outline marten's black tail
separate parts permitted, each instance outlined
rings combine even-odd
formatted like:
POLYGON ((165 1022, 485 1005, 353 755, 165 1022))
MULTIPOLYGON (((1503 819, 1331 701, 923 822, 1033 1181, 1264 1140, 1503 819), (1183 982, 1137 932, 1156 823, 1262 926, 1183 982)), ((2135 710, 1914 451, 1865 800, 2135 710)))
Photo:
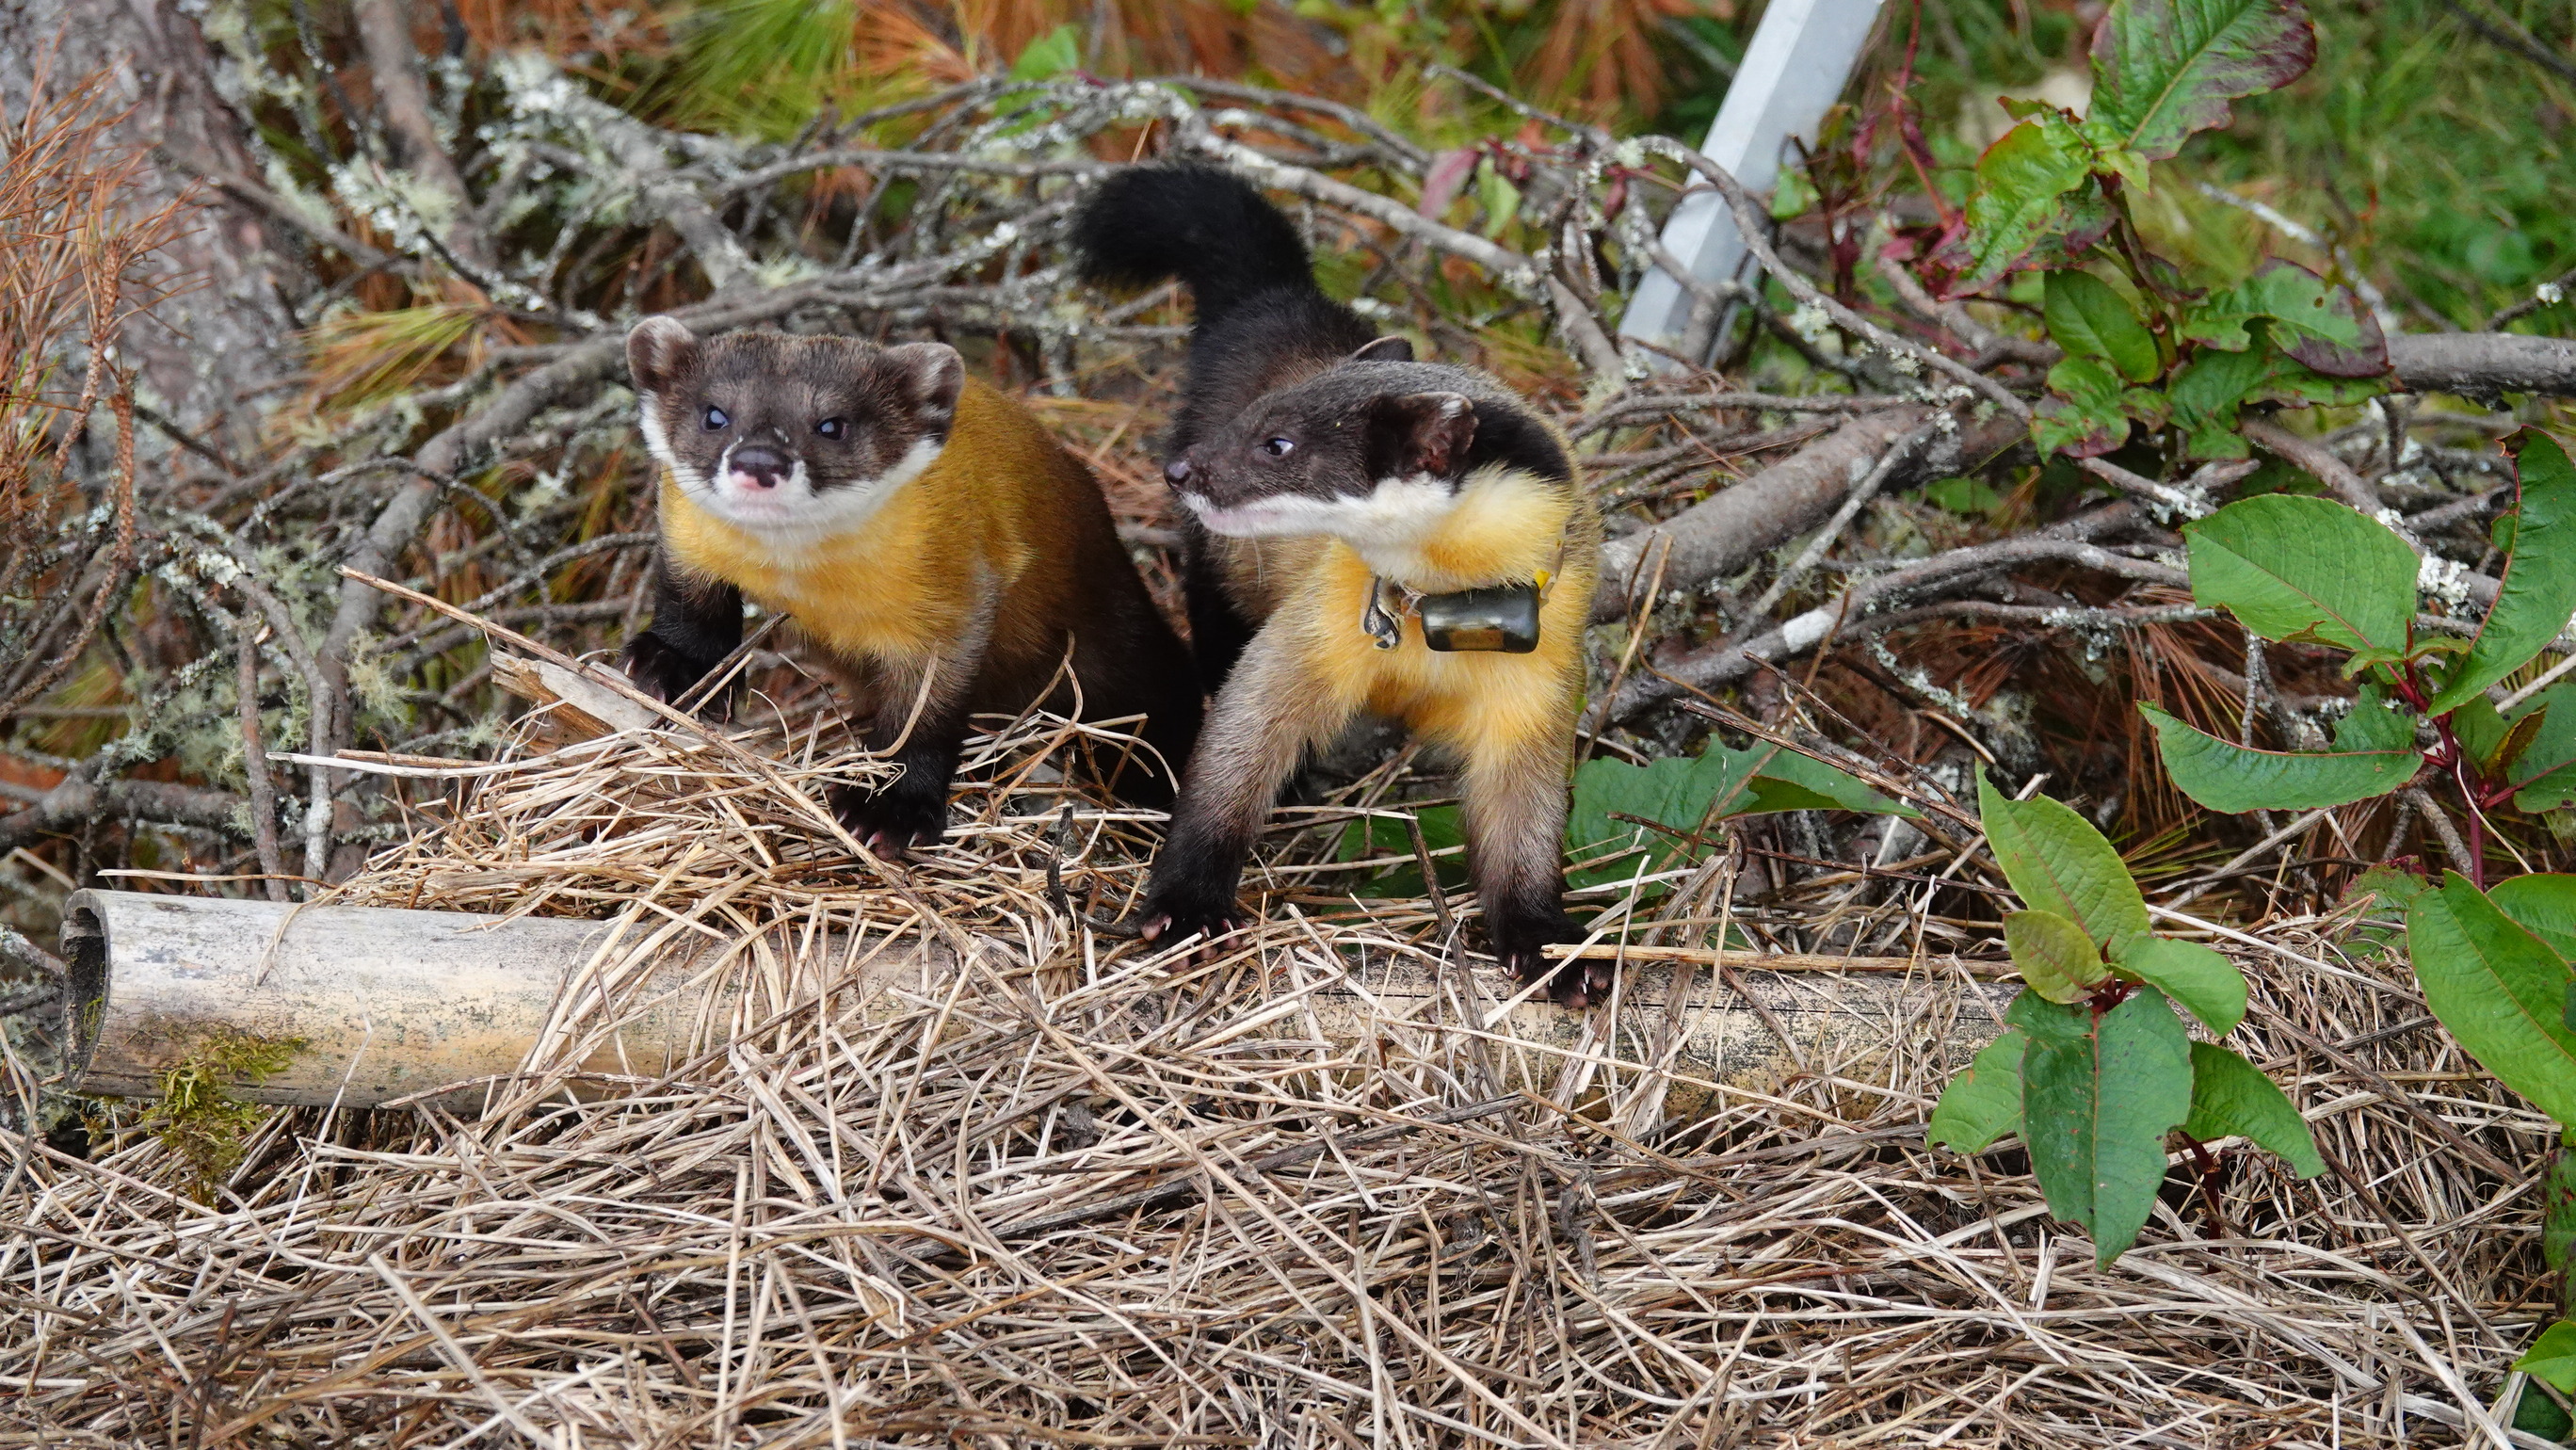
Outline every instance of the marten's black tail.
MULTIPOLYGON (((1076 216, 1070 237, 1082 278, 1112 287, 1142 288, 1176 277, 1191 290, 1195 313, 1181 402, 1162 446, 1166 458, 1177 456, 1270 391, 1328 369, 1375 339, 1375 331, 1355 311, 1325 296, 1314 280, 1310 255, 1291 220, 1242 178, 1202 165, 1158 164, 1129 167, 1111 175, 1076 216)), ((1214 695, 1260 621, 1245 618, 1220 581, 1221 569, 1191 514, 1181 510, 1193 650, 1205 690, 1214 695)))
POLYGON ((1290 219, 1245 181, 1229 173, 1199 164, 1134 166, 1111 175, 1086 204, 1073 224, 1071 239, 1085 280, 1118 287, 1142 287, 1175 277, 1190 289, 1201 328, 1217 321, 1249 297, 1273 289, 1315 292, 1309 254, 1290 219))

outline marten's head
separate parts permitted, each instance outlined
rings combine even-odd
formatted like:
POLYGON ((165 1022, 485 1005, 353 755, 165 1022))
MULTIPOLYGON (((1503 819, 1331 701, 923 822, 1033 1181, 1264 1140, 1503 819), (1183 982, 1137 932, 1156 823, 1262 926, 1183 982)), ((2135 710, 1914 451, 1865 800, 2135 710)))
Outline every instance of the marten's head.
POLYGON ((1381 360, 1365 350, 1359 357, 1262 396, 1231 421, 1211 431, 1166 465, 1165 475, 1182 501, 1212 533, 1243 538, 1306 535, 1336 536, 1367 552, 1371 544, 1408 544, 1440 526, 1475 473, 1498 464, 1548 480, 1570 477, 1562 449, 1525 407, 1481 375, 1441 365, 1381 360))
POLYGON ((641 425, 649 448, 689 499, 727 524, 788 540, 825 538, 861 526, 893 493, 932 465, 949 438, 965 376, 955 349, 932 342, 883 347, 853 339, 749 330, 702 339, 671 317, 654 317, 637 324, 626 341, 630 369, 641 398, 641 425))

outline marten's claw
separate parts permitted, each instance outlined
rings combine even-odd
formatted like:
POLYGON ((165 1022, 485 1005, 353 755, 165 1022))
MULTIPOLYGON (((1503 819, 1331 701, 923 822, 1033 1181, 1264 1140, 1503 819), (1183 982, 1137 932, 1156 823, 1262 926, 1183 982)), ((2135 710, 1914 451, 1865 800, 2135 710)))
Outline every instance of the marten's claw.
POLYGON ((934 798, 897 789, 875 793, 856 786, 835 787, 828 798, 838 820, 874 855, 899 859, 915 847, 936 844, 944 834, 947 811, 944 795, 934 798))
POLYGON ((645 632, 633 638, 625 650, 625 672, 638 689, 667 704, 679 699, 704 673, 658 637, 645 632))
POLYGON ((1197 952, 1204 953, 1219 938, 1246 924, 1249 919, 1228 903, 1224 910, 1190 910, 1176 907, 1157 910, 1149 906, 1140 919, 1137 937, 1150 944, 1183 940, 1195 935, 1202 939, 1197 952))
POLYGON ((1543 949, 1550 944, 1579 941, 1584 935, 1569 918, 1557 916, 1498 924, 1493 931, 1495 952, 1502 965, 1522 982, 1545 981, 1550 998, 1567 1008, 1581 1010, 1607 995, 1616 967, 1609 961, 1553 958, 1543 949))

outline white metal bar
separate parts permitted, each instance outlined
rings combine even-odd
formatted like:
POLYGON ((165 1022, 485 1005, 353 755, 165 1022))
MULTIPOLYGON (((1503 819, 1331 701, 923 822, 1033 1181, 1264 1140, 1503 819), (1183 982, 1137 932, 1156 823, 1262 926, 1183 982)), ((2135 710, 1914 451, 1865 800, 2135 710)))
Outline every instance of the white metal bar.
MULTIPOLYGON (((1841 97, 1885 0, 1771 0, 1701 150, 1758 195, 1774 189, 1783 162, 1793 157, 1791 138, 1812 144, 1826 111, 1841 97)), ((1669 218, 1660 238, 1665 249, 1704 283, 1736 280, 1749 254, 1720 195, 1705 188, 1686 194, 1669 218)), ((1691 298, 1679 282, 1657 267, 1642 280, 1621 323, 1620 334, 1668 348, 1681 337, 1691 313, 1691 298)))

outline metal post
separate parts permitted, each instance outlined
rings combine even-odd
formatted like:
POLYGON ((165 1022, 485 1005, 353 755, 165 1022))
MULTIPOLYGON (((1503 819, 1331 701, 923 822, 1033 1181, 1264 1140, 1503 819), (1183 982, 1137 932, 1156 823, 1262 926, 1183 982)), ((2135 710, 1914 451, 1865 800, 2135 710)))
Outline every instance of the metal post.
MULTIPOLYGON (((1885 0, 1771 0, 1701 150, 1758 195, 1772 191, 1793 137, 1812 144, 1826 111, 1841 97, 1885 0)), ((1749 255, 1723 199, 1711 188, 1686 193, 1660 235, 1664 248, 1704 283, 1736 281, 1749 255)), ((1621 322, 1620 335, 1669 348, 1681 339, 1690 318, 1693 300, 1680 282, 1657 267, 1642 280, 1621 322)))

